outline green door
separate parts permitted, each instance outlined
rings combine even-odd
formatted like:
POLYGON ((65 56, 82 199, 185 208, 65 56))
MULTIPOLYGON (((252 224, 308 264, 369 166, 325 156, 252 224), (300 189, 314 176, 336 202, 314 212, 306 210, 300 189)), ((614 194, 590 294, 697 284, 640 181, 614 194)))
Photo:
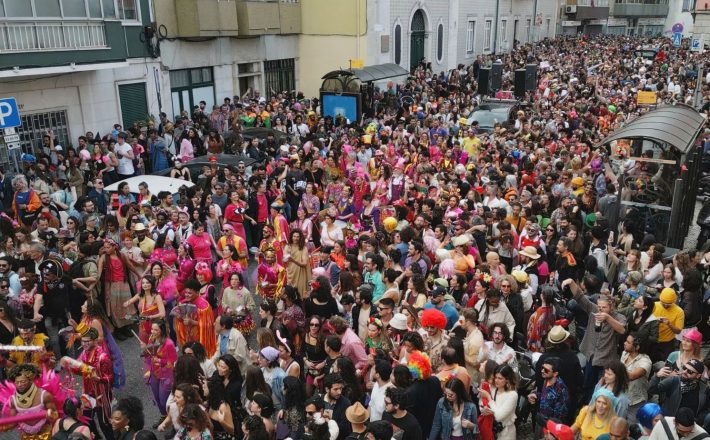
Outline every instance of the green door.
POLYGON ((149 117, 146 90, 146 83, 123 84, 118 86, 119 90, 119 97, 121 109, 121 115, 124 129, 131 127, 134 121, 144 121, 149 117))
POLYGON ((424 57, 424 42, 426 33, 424 13, 421 9, 416 11, 412 19, 411 28, 410 51, 410 69, 414 70, 424 57))

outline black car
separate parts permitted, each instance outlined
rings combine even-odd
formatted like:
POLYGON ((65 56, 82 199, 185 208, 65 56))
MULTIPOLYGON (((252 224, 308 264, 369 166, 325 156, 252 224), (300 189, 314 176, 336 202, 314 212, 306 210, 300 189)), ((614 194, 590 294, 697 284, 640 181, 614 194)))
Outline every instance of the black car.
MULTIPOLYGON (((226 167, 236 167, 240 161, 243 161, 247 168, 257 162, 249 156, 245 156, 229 154, 217 154, 213 155, 209 154, 208 155, 200 156, 195 158, 184 165, 190 172, 193 181, 197 183, 197 177, 201 174, 202 166, 209 166, 211 163, 209 159, 214 156, 217 159, 218 169, 221 170, 226 167)), ((173 168, 168 168, 152 174, 162 176, 169 176, 173 168)))
POLYGON ((468 117, 468 124, 471 125, 474 121, 478 122, 478 133, 489 133, 494 130, 495 124, 500 123, 504 128, 508 128, 514 123, 517 113, 521 108, 520 103, 515 100, 492 99, 483 101, 468 117))

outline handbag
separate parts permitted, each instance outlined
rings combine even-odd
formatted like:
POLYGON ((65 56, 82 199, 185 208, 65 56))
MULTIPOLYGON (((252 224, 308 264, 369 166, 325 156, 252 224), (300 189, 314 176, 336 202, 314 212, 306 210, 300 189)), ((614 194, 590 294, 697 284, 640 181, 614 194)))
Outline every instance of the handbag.
POLYGON ((290 433, 290 429, 288 425, 283 419, 278 419, 275 431, 276 437, 277 440, 282 440, 288 437, 290 433))

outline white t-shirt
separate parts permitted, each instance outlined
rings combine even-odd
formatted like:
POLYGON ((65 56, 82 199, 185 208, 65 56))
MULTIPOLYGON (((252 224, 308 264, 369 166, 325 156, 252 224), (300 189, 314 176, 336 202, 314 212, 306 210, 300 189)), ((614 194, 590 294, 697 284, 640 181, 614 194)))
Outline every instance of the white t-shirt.
POLYGON ((385 409, 385 405, 384 401, 387 388, 394 386, 391 382, 387 382, 384 386, 380 387, 380 385, 375 381, 371 393, 371 397, 369 406, 370 412, 370 422, 381 420, 385 409))
MULTIPOLYGON (((118 161, 118 165, 117 170, 118 174, 125 175, 133 175, 135 171, 133 164, 133 160, 125 156, 121 156, 118 161)), ((132 151, 132 147, 126 143, 121 144, 116 144, 115 149, 116 153, 120 153, 122 155, 132 151)))

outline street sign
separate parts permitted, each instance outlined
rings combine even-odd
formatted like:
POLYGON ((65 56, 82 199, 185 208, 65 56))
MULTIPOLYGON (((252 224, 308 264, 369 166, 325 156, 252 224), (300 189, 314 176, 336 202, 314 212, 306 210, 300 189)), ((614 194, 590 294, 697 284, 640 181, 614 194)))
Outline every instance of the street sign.
POLYGON ((672 42, 672 46, 677 48, 681 46, 682 34, 679 32, 674 32, 672 42))
POLYGON ((691 51, 696 52, 701 52, 702 54, 704 47, 704 42, 702 37, 693 37, 691 40, 691 48, 690 46, 691 51))
POLYGON ((20 126, 21 124, 20 116, 18 107, 15 98, 2 98, 0 101, 0 129, 20 126))
POLYGON ((5 142, 9 144, 10 143, 19 142, 20 140, 19 134, 6 134, 2 137, 4 137, 5 142))
POLYGON ((684 27, 682 23, 678 22, 672 26, 672 32, 677 33, 682 33, 684 29, 684 27))

